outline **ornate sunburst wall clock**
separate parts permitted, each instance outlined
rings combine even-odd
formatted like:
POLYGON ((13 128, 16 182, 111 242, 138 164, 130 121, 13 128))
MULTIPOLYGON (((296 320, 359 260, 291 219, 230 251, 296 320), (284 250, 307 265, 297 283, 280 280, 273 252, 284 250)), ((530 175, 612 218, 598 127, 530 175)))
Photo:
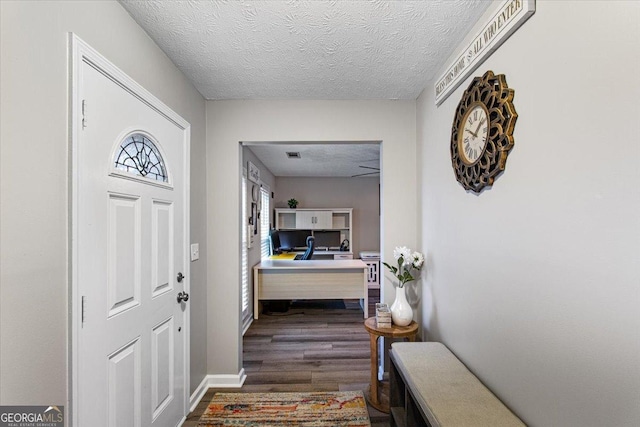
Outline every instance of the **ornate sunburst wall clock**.
POLYGON ((513 102, 515 91, 507 86, 504 74, 496 75, 491 71, 487 71, 482 77, 475 77, 463 94, 456 109, 452 127, 450 148, 453 168, 457 179, 466 190, 479 193, 486 187, 492 186, 494 181, 505 169, 507 157, 514 144, 513 133, 517 117, 513 102))

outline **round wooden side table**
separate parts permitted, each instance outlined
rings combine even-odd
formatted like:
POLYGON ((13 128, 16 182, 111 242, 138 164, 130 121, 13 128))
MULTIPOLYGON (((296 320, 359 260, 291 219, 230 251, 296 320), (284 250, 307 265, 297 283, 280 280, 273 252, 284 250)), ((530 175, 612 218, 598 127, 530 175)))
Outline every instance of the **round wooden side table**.
POLYGON ((389 413, 389 396, 379 391, 382 387, 378 379, 378 359, 379 355, 378 348, 378 337, 397 338, 405 338, 411 342, 415 341, 418 329, 417 323, 413 321, 407 326, 401 326, 393 325, 389 328, 377 327, 375 317, 369 317, 364 324, 365 328, 370 335, 371 369, 371 381, 368 399, 370 404, 378 410, 385 413, 389 413))

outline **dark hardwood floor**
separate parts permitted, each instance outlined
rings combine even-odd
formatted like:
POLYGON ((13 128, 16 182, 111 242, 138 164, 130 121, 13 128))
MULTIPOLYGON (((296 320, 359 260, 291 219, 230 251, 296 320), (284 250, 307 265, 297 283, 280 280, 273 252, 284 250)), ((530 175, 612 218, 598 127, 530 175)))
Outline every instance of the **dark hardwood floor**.
MULTIPOLYGON (((346 308, 316 308, 318 304, 295 306, 285 313, 261 314, 259 319, 254 321, 244 336, 243 347, 244 368, 247 375, 246 381, 241 389, 209 389, 194 412, 190 414, 183 427, 195 427, 199 418, 216 392, 284 392, 307 391, 338 391, 361 390, 366 391, 369 384, 370 366, 369 336, 364 327, 363 313, 357 301, 345 301, 346 308)), ((372 427, 389 427, 389 416, 369 407, 372 427)))

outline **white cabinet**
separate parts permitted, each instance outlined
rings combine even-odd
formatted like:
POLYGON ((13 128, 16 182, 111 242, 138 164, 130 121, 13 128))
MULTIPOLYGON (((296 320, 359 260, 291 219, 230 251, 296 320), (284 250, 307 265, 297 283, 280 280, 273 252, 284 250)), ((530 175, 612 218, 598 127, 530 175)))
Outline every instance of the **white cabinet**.
POLYGON ((368 267, 368 271, 367 280, 369 288, 379 289, 380 281, 380 253, 372 251, 361 251, 360 254, 360 258, 366 263, 368 267))
POLYGON ((353 249, 352 230, 352 224, 353 208, 347 208, 304 209, 294 209, 280 208, 275 210, 275 227, 279 230, 292 230, 301 229, 306 230, 329 231, 334 230, 340 232, 340 241, 349 240, 349 247, 353 249))
POLYGON ((295 229, 313 229, 323 230, 332 228, 332 211, 326 210, 312 210, 308 211, 300 210, 295 213, 295 229))

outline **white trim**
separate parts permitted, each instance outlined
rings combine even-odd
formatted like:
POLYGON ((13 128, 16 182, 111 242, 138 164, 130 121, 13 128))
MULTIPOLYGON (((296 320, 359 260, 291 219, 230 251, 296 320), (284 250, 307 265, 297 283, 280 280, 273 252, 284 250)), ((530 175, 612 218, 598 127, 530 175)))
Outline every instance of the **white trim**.
POLYGON ((253 320, 253 315, 251 315, 249 320, 248 321, 244 326, 242 331, 242 335, 244 336, 246 332, 252 324, 253 320))
POLYGON ((196 389, 192 394, 190 398, 190 412, 193 412, 202 399, 208 389, 208 376, 205 376, 199 385, 196 389))
MULTIPOLYGON (((161 101, 73 33, 69 33, 68 57, 69 61, 69 134, 70 138, 69 187, 70 200, 69 213, 69 263, 69 297, 70 303, 69 330, 72 336, 69 340, 68 354, 69 372, 67 380, 68 384, 68 402, 70 418, 68 425, 78 427, 78 409, 77 405, 79 384, 78 370, 79 362, 79 339, 82 317, 80 299, 80 287, 78 279, 78 253, 77 246, 79 226, 77 222, 79 201, 78 196, 78 148, 81 123, 78 119, 82 103, 82 64, 86 63, 91 66, 149 107, 184 131, 184 200, 183 260, 186 279, 184 287, 185 292, 190 292, 190 263, 189 256, 190 228, 190 124, 161 101)), ((185 412, 189 409, 190 368, 190 305, 186 304, 184 315, 185 336, 184 341, 184 392, 183 407, 185 412)))
POLYGON ((209 388, 241 388, 244 383, 246 379, 246 373, 243 367, 237 375, 229 374, 209 375, 207 376, 209 388))
POLYGON ((76 368, 79 366, 79 355, 78 342, 81 317, 78 307, 81 311, 80 297, 78 287, 78 269, 77 265, 78 253, 77 245, 78 225, 74 223, 74 219, 78 217, 78 169, 74 166, 79 163, 78 156, 79 128, 78 119, 81 103, 78 85, 81 80, 81 64, 80 58, 82 54, 80 45, 76 41, 76 36, 70 33, 69 38, 68 56, 69 64, 69 99, 68 103, 69 139, 69 190, 70 194, 69 205, 69 227, 70 239, 68 259, 70 263, 69 270, 69 283, 68 292, 70 300, 68 330, 71 331, 71 336, 68 340, 68 382, 67 387, 68 393, 67 400, 69 408, 68 412, 69 416, 68 426, 77 426, 78 410, 76 403, 78 399, 78 386, 79 380, 76 368))
POLYGON ((191 396, 190 405, 190 412, 194 411, 206 393, 210 388, 241 388, 246 380, 246 374, 243 367, 237 375, 227 374, 214 375, 212 374, 205 376, 198 387, 191 396))

